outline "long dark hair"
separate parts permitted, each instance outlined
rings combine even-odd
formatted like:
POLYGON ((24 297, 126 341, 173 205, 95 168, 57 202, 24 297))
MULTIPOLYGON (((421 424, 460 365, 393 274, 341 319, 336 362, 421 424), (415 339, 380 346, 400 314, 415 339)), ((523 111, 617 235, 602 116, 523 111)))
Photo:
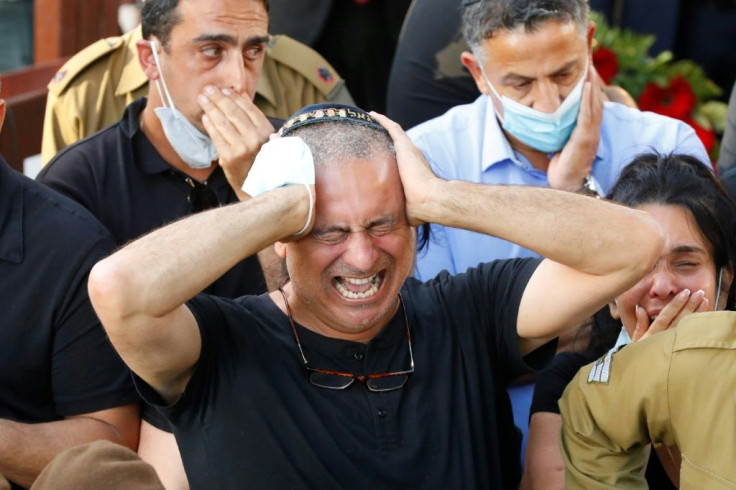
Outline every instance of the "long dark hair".
MULTIPOLYGON (((612 201, 632 207, 654 204, 679 206, 690 211, 701 233, 712 247, 716 274, 724 267, 733 269, 736 259, 736 203, 731 197, 713 173, 709 164, 702 162, 695 157, 683 154, 661 154, 654 152, 638 155, 622 172, 607 197, 612 201)), ((610 329, 615 328, 606 316, 608 312, 606 308, 598 312, 594 318, 591 339, 591 347, 606 343, 612 343, 613 334, 610 329)), ((729 289, 725 309, 734 310, 734 294, 736 281, 733 281, 729 289)))

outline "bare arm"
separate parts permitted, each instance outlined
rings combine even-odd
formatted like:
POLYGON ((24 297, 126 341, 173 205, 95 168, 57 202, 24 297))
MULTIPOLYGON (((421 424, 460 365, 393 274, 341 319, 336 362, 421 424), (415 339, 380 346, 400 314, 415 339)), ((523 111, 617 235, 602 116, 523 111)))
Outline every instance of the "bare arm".
POLYGON ((494 186, 456 181, 445 181, 434 176, 422 155, 397 124, 377 114, 379 120, 390 132, 396 145, 399 168, 407 203, 407 212, 410 223, 415 226, 423 222, 431 222, 492 235, 513 242, 547 257, 532 275, 521 299, 517 327, 524 355, 573 325, 578 325, 618 294, 625 290, 651 269, 662 247, 662 233, 660 227, 648 214, 604 201, 562 191, 538 187, 494 186))
POLYGON ((562 425, 562 420, 559 414, 548 412, 536 412, 530 417, 529 434, 525 456, 524 472, 520 487, 521 490, 565 490, 565 467, 559 446, 559 436, 562 425))
POLYGON ((195 318, 184 303, 201 291, 237 263, 276 241, 290 237, 304 226, 309 207, 305 186, 286 186, 246 201, 200 213, 155 231, 135 241, 96 265, 90 274, 89 287, 91 301, 114 346, 128 366, 171 403, 184 391, 200 353, 201 341, 195 318))
POLYGON ((138 404, 133 404, 99 411, 52 422, 29 424, 0 419, 0 473, 16 483, 29 487, 46 465, 59 453, 66 449, 95 440, 104 439, 123 445, 135 450, 138 444, 139 420, 138 404))

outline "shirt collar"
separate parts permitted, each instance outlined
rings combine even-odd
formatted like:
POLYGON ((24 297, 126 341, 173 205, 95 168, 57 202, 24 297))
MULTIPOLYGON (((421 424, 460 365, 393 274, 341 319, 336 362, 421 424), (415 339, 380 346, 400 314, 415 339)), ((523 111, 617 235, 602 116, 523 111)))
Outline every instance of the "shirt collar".
POLYGON ((14 174, 15 172, 0 155, 0 200, 3 200, 0 204, 0 260, 5 260, 10 262, 19 263, 23 261, 23 186, 18 181, 20 176, 14 174))
POLYGON ((130 140, 130 146, 133 151, 133 160, 136 166, 140 168, 143 173, 150 174, 158 174, 169 170, 172 168, 161 156, 147 137, 140 128, 140 116, 145 107, 147 102, 147 98, 143 97, 129 104, 126 108, 120 122, 120 128, 125 137, 130 140))
POLYGON ((499 124, 491 98, 485 94, 480 96, 484 98, 485 110, 483 130, 484 132, 481 167, 484 172, 492 166, 498 163, 511 160, 515 165, 521 165, 515 155, 513 150, 502 129, 499 124))

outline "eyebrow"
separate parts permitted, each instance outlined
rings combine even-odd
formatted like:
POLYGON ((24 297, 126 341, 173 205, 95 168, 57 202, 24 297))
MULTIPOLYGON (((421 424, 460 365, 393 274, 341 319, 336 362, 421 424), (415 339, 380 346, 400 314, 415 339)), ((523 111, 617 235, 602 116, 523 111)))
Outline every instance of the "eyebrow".
POLYGON ((675 247, 668 253, 673 254, 681 254, 696 253, 705 255, 707 254, 705 250, 699 247, 692 246, 686 245, 680 245, 675 247))
MULTIPOLYGON (((193 39, 193 43, 218 42, 228 44, 233 46, 237 45, 237 40, 232 36, 225 34, 203 34, 193 39)), ((245 46, 251 46, 268 43, 269 39, 268 34, 263 36, 254 36, 247 38, 243 44, 245 46)))
MULTIPOLYGON (((369 222, 360 228, 368 230, 376 226, 387 225, 392 225, 396 222, 396 218, 393 216, 385 216, 369 222)), ((320 234, 338 231, 348 233, 352 233, 351 227, 346 225, 339 225, 334 225, 328 226, 321 228, 316 228, 313 230, 313 234, 320 234)))
MULTIPOLYGON (((526 81, 531 81, 535 79, 535 77, 530 77, 515 73, 512 72, 504 76, 501 81, 505 84, 509 82, 526 81)), ((567 63, 547 76, 553 77, 558 76, 574 67, 578 62, 578 60, 572 60, 567 63)))

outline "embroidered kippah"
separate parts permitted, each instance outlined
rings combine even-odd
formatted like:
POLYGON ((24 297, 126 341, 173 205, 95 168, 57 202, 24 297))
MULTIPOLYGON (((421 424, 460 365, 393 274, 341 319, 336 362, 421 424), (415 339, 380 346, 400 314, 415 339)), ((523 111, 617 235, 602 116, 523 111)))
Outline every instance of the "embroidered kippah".
POLYGON ((349 122, 364 125, 383 132, 388 133, 369 113, 359 108, 347 105, 334 103, 322 103, 304 107, 291 116, 283 125, 279 131, 280 136, 286 136, 297 128, 312 124, 324 122, 349 122))

